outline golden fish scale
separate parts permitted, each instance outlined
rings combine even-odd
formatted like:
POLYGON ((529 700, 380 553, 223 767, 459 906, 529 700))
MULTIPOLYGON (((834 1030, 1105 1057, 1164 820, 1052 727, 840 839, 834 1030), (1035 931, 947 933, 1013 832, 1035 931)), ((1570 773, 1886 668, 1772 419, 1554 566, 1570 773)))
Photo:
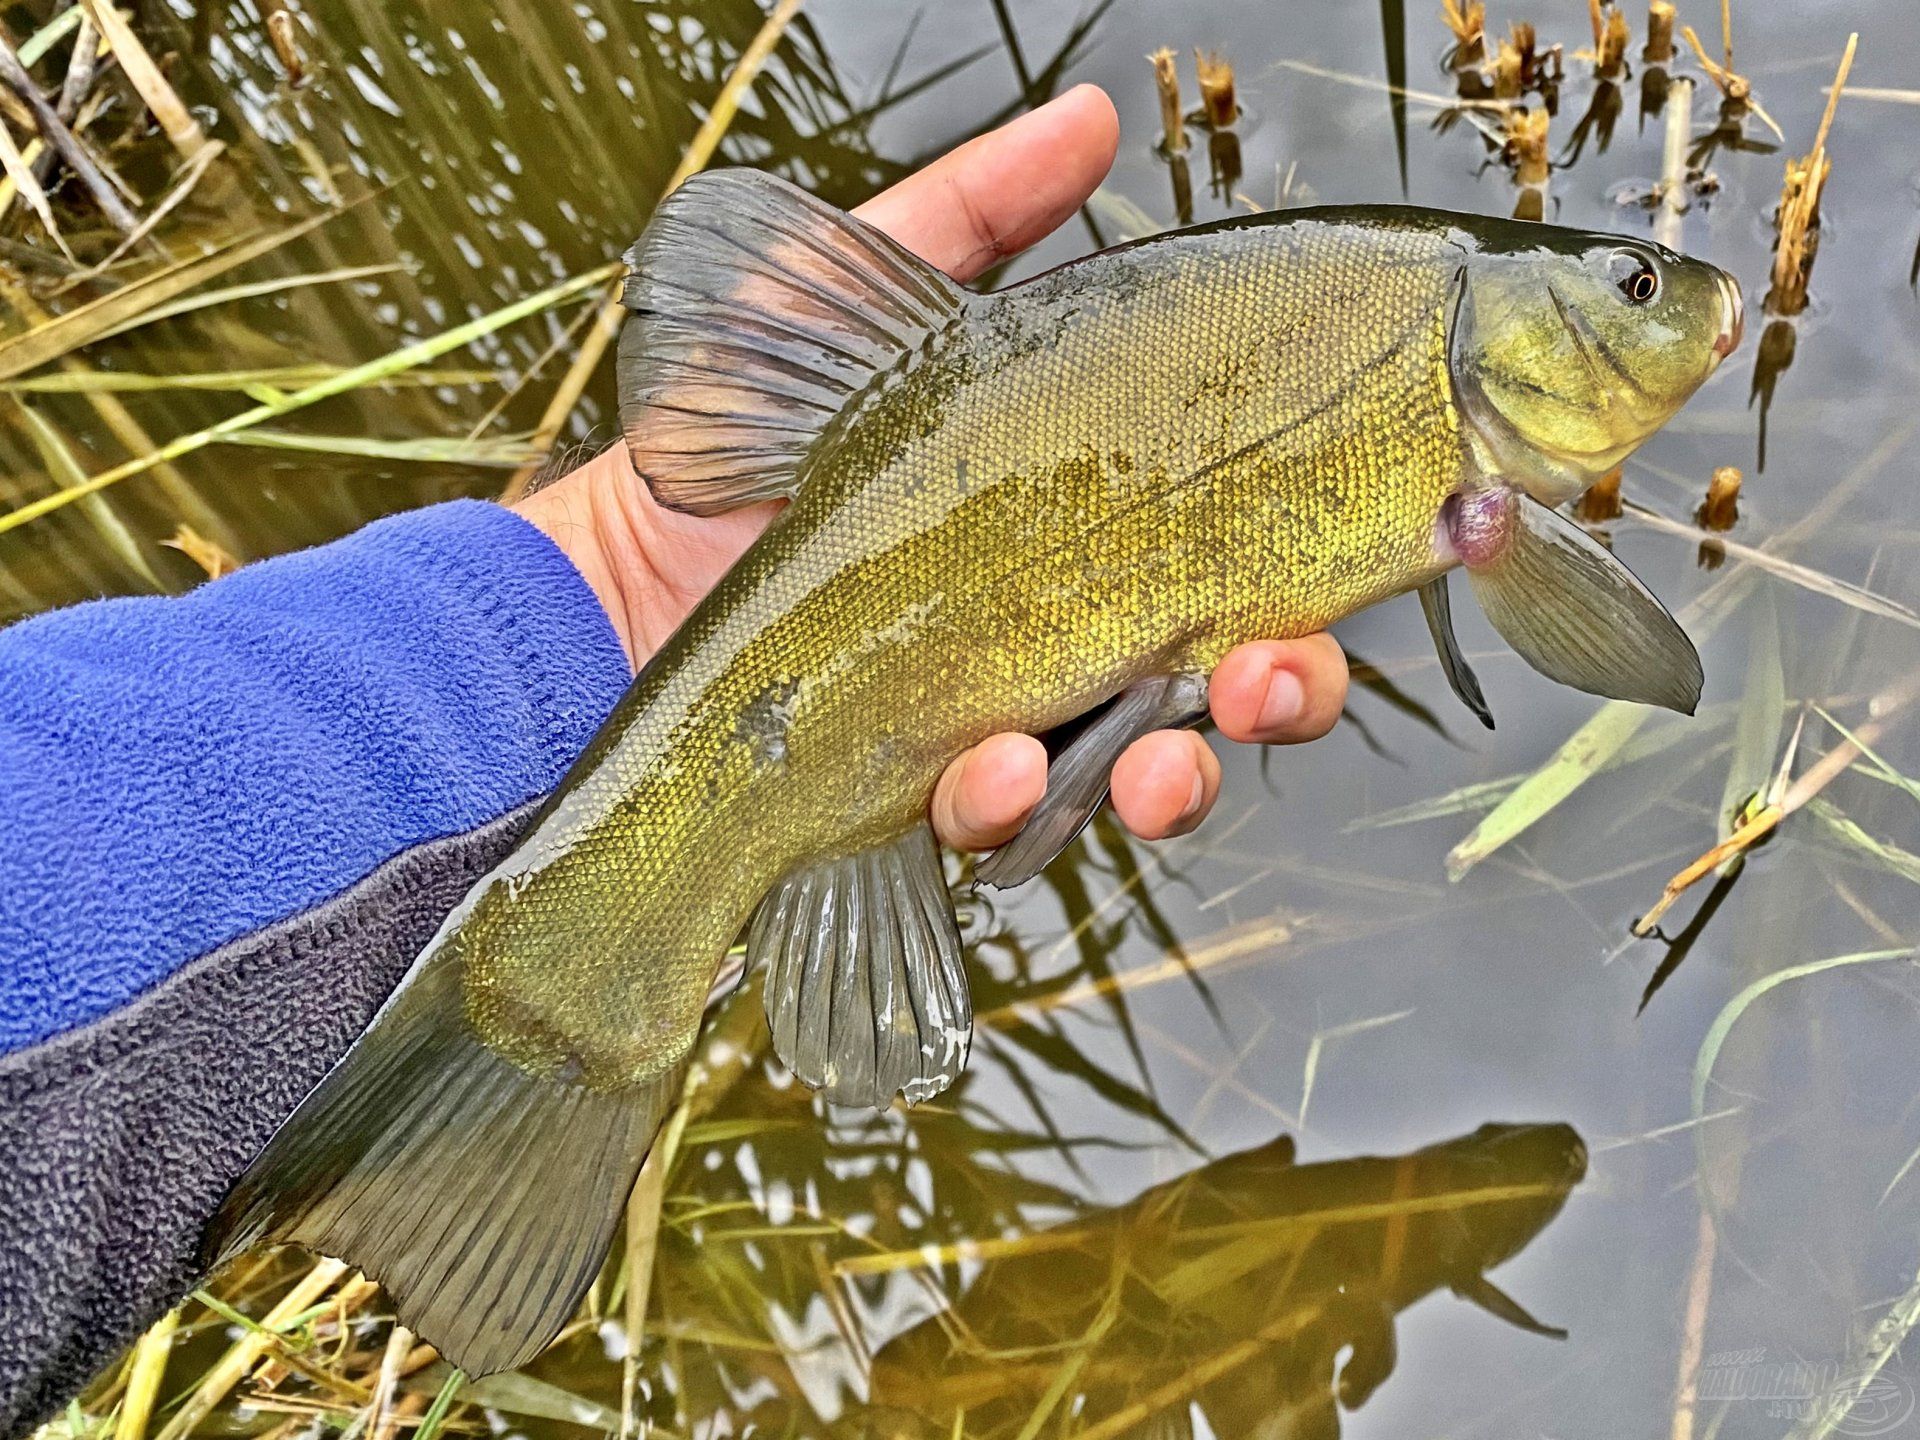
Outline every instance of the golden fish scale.
POLYGON ((488 1042, 528 1068, 613 1088, 668 1071, 689 1049, 716 965, 768 888, 796 864, 889 839, 921 819, 939 771, 962 748, 998 730, 1040 731, 1073 717, 1143 675, 1209 667, 1242 640, 1302 635, 1433 576, 1433 522, 1466 461, 1447 394, 1445 332, 1457 252, 1436 232, 1318 224, 1185 235, 1100 256, 970 306, 965 317, 875 388, 817 450, 798 499, 654 658, 503 872, 470 902, 452 935, 464 958, 469 1015, 488 1042))

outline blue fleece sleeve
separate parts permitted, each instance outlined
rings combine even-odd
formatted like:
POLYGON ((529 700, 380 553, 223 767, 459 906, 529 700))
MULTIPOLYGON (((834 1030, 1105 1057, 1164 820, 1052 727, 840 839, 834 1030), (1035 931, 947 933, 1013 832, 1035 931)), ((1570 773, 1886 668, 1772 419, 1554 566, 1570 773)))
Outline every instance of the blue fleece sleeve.
POLYGON ((256 564, 180 597, 103 600, 28 620, 0 633, 0 877, 0 1052, 15 1050, 103 1017, 203 953, 326 900, 410 846, 473 828, 552 788, 616 701, 630 678, 626 659, 597 599, 563 553, 533 526, 499 505, 462 500, 391 518, 330 545, 256 564))

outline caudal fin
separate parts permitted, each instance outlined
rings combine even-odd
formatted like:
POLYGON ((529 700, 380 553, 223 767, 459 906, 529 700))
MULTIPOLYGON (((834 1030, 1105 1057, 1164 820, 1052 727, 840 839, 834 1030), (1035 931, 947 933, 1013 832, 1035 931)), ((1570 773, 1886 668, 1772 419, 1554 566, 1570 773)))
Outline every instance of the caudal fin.
POLYGON ((466 1022, 457 957, 443 952, 420 965, 373 1025, 286 1122, 236 1185, 206 1231, 205 1257, 215 1265, 260 1242, 294 1242, 359 1268, 387 1288, 400 1320, 471 1376, 521 1365, 540 1351, 566 1323, 597 1272, 652 1138, 681 1085, 678 1072, 641 1089, 610 1094, 531 1076, 484 1044, 466 1022))

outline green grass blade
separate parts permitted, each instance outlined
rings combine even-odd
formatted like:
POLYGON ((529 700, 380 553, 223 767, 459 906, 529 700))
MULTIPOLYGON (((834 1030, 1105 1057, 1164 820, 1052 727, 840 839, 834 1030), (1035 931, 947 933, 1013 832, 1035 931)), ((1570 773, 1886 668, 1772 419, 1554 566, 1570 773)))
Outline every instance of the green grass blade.
POLYGON ((20 61, 27 68, 33 67, 57 45, 77 28, 84 13, 80 4, 72 4, 63 9, 53 20, 39 29, 18 47, 17 54, 20 61))
POLYGON ((0 533, 12 530, 120 481, 291 412, 387 378, 426 363, 591 288, 605 285, 624 271, 624 264, 616 260, 435 336, 414 343, 302 389, 275 402, 257 405, 212 426, 174 439, 159 448, 0 516, 0 533))
MULTIPOLYGON (((242 391, 252 385, 299 388, 345 373, 347 366, 320 364, 300 364, 252 369, 163 375, 130 372, 64 371, 0 383, 0 391, 16 394, 77 394, 173 391, 177 390, 242 391)), ((456 386, 497 384, 501 376, 495 369, 470 368, 462 369, 422 369, 377 383, 387 386, 456 386)))
MULTIPOLYGON (((108 549, 155 592, 164 592, 166 588, 137 540, 104 496, 88 495, 82 503, 82 509, 108 549)), ((33 406, 22 404, 15 406, 55 483, 70 485, 84 481, 85 472, 60 434, 33 406)))
POLYGON ((220 443, 421 463, 436 463, 514 468, 540 455, 527 436, 500 436, 469 439, 458 437, 425 437, 398 439, 298 432, 257 428, 223 437, 220 443))
MULTIPOLYGON (((1713 542, 1729 556, 1755 566, 1804 589, 1864 612, 1912 628, 1920 629, 1920 613, 1888 597, 1760 548, 1746 545, 1718 535, 1713 542)), ((1695 525, 1673 520, 1649 508, 1629 502, 1626 512, 1649 527, 1691 541, 1699 541, 1704 533, 1695 525)))
POLYGON ((608 1432, 617 1432, 620 1416, 609 1407, 560 1386, 517 1371, 510 1371, 468 1381, 459 1395, 461 1402, 477 1404, 496 1410, 541 1419, 564 1422, 608 1432))
POLYGON ((1880 778, 1903 790, 1916 800, 1920 800, 1920 782, 1899 771, 1820 705, 1814 705, 1813 710, 1846 740, 1862 752, 1878 769, 1880 778))
POLYGON ((1909 880, 1920 883, 1920 856, 1891 843, 1873 837, 1835 805, 1824 798, 1816 798, 1808 803, 1806 810, 1824 825, 1837 842, 1859 852, 1872 861, 1909 880))
POLYGON ((84 305, 64 313, 0 343, 0 379, 10 379, 70 353, 170 302, 214 277, 287 244, 343 212, 330 210, 296 223, 228 243, 203 256, 166 265, 84 305))
POLYGON ((1096 189, 1087 204, 1099 217, 1117 230, 1121 239, 1128 240, 1148 237, 1163 232, 1168 226, 1154 218, 1131 198, 1108 186, 1104 185, 1096 189))
POLYGON ((287 276, 215 289, 156 306, 131 317, 92 337, 88 344, 114 337, 159 321, 238 300, 277 293, 291 289, 302 289, 395 273, 406 268, 399 263, 389 262, 339 268, 327 271, 287 276))
POLYGON ((1707 1090, 1713 1067, 1733 1027, 1754 1003, 1772 990, 1784 984, 1840 968, 1895 959, 1912 958, 1915 953, 1912 947, 1853 953, 1786 967, 1762 977, 1742 989, 1724 1006, 1710 1026, 1696 1056, 1692 1082, 1692 1112, 1697 1120, 1705 1114, 1707 1090))
POLYGON ((1859 1360, 1843 1369, 1843 1379, 1829 1388, 1819 1404, 1789 1435, 1787 1440, 1830 1440, 1833 1436, 1863 1433, 1857 1408, 1868 1395, 1886 1364, 1900 1349, 1920 1319, 1920 1275, 1876 1323, 1859 1348, 1859 1360))
POLYGON ((446 1418, 465 1379, 464 1372, 454 1368, 448 1375, 425 1414, 415 1432, 414 1440, 435 1440, 444 1424, 446 1418))
POLYGON ((1524 780, 1525 776, 1514 774, 1460 787, 1442 795, 1381 811, 1351 821, 1344 828, 1343 833, 1388 828, 1466 813, 1486 811, 1508 797, 1524 780))
POLYGON ((1779 619, 1771 591, 1764 589, 1751 619, 1746 692, 1735 722, 1732 760, 1722 790, 1718 814, 1718 839, 1726 840, 1736 828, 1734 816, 1749 797, 1766 789, 1780 760, 1780 725, 1786 702, 1779 619))
POLYGON ((1304 1130, 1321 1057, 1331 1042, 1394 1023, 1413 1014, 1412 1008, 1366 1018, 1315 1032, 1310 1041, 1303 1067, 1300 1104, 1297 1111, 1299 1127, 1304 1130))
POLYGON ((1655 713, 1649 707, 1617 701, 1607 703, 1563 744, 1548 762, 1524 780, 1448 854, 1445 867, 1449 880, 1457 882, 1476 865, 1552 811, 1617 754, 1655 713))

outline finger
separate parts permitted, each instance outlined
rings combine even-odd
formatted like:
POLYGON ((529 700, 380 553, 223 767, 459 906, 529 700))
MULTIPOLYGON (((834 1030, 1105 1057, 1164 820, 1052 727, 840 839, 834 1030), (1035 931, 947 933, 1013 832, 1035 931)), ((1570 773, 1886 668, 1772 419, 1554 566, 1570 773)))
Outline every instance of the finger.
POLYGON ((1236 648, 1215 668, 1210 681, 1209 697, 1212 716, 1221 732, 1235 741, 1263 743, 1296 743, 1320 738, 1334 726, 1344 706, 1348 684, 1348 669, 1343 652, 1331 635, 1319 634, 1298 640, 1253 642, 1236 648))
POLYGON ((1152 732, 1131 744, 1116 762, 1112 776, 1112 804, 1123 823, 1138 837, 1151 840, 1187 833, 1203 820, 1218 796, 1221 774, 1219 762, 1202 736, 1190 730, 1152 732))
POLYGON ((1017 253, 1052 232, 1089 198, 1111 167, 1118 144, 1118 117, 1112 103, 1100 88, 1085 83, 1041 107, 963 145, 860 206, 855 213, 958 280, 969 280, 995 261, 1017 253))
POLYGON ((1021 734, 1000 734, 983 741, 953 760, 939 780, 930 810, 936 835, 942 843, 957 849, 984 850, 1003 844, 1016 834, 1045 793, 1047 758, 1044 746, 1037 739, 1021 734))

